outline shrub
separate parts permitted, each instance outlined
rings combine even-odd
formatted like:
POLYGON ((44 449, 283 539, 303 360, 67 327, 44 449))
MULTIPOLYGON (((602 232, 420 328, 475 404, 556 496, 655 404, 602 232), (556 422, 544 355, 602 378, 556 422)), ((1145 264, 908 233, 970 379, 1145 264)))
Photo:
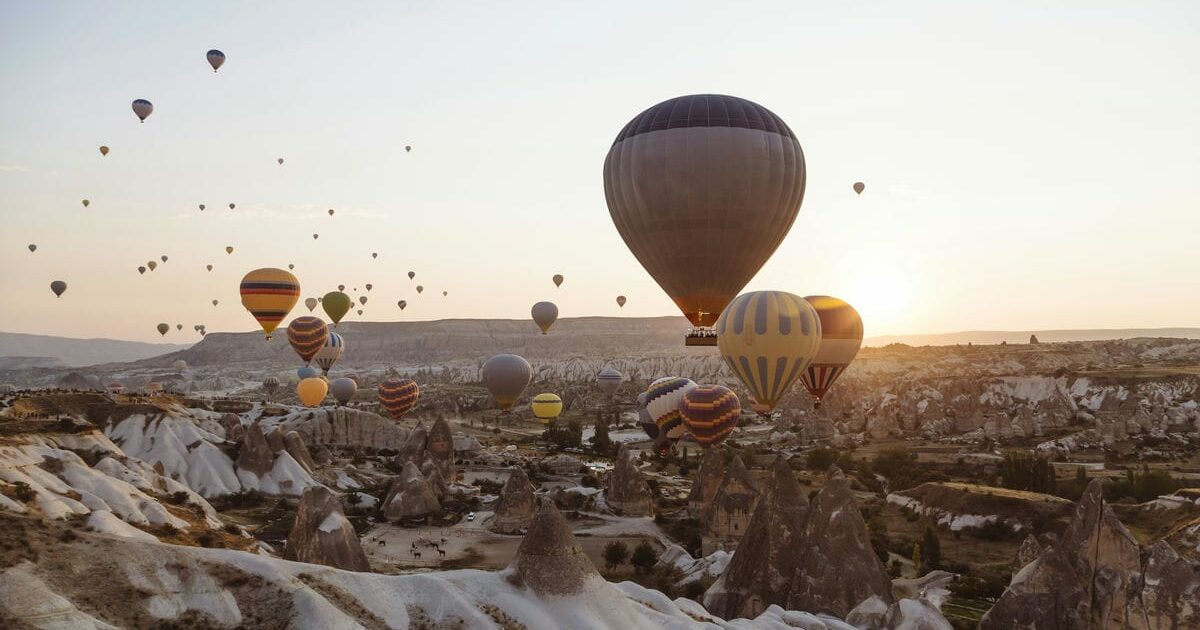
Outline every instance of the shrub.
POLYGON ((654 550, 648 542, 643 540, 634 550, 630 562, 635 568, 635 572, 639 573, 643 573, 655 565, 657 561, 657 555, 654 550))
POLYGON ((625 563, 630 554, 628 547, 624 542, 618 541, 614 541, 607 544, 604 549, 603 554, 605 565, 610 571, 625 563))

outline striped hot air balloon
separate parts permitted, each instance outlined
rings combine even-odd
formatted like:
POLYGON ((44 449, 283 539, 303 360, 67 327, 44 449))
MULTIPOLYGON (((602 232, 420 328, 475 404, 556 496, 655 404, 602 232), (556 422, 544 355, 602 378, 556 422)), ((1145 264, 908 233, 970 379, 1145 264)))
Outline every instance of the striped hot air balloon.
POLYGON ((763 415, 769 414, 813 360, 821 343, 821 322, 815 309, 805 299, 789 293, 777 291, 758 291, 740 295, 731 302, 717 321, 718 347, 725 362, 747 388, 754 399, 753 409, 763 415))
POLYGON ((652 382, 646 392, 646 408, 651 418, 658 428, 659 435, 673 442, 682 437, 685 429, 680 411, 680 405, 686 393, 697 385, 689 379, 680 377, 663 377, 652 382))
POLYGON ((531 402, 531 409, 535 417, 540 420, 543 424, 549 425, 560 415, 563 409, 563 403, 561 399, 558 395, 551 393, 542 393, 535 396, 531 402))
POLYGON ((406 378, 392 377, 380 384, 378 388, 378 394, 381 405, 391 418, 399 420, 416 405, 419 398, 419 387, 415 381, 406 378))
POLYGON ((596 378, 596 382, 599 389, 607 396, 612 397, 619 388, 623 380, 623 375, 615 369, 610 367, 606 367, 600 371, 596 378))
POLYGON ((287 328, 288 342, 307 366, 327 342, 329 336, 329 329, 322 319, 312 316, 302 316, 294 319, 287 328))
POLYGON ((720 385, 699 385, 686 392, 680 405, 680 411, 687 429, 701 447, 707 448, 720 443, 736 428, 741 409, 740 401, 732 390, 720 385))
POLYGON ((805 300, 809 302, 817 312, 821 325, 821 344, 813 361, 801 375, 801 383, 815 399, 818 406, 834 382, 854 359, 861 346, 863 337, 863 325, 860 315, 851 305, 840 299, 828 296, 806 296, 805 300))
POLYGON ((267 376, 262 383, 262 388, 269 398, 274 395, 279 390, 281 383, 277 377, 273 376, 267 376))
POLYGON ((652 440, 656 440, 659 435, 658 427, 646 408, 647 392, 640 392, 637 397, 638 409, 638 423, 652 440))
POLYGON ((322 369, 323 374, 328 374, 330 369, 343 353, 345 349, 345 343, 343 337, 338 333, 334 332, 330 332, 324 345, 318 350, 313 359, 318 366, 322 369))
POLYGON ((287 315, 299 299, 300 287, 298 279, 288 271, 275 268, 260 268, 246 274, 241 282, 240 291, 242 304, 254 317, 263 329, 267 340, 271 339, 273 332, 287 315))

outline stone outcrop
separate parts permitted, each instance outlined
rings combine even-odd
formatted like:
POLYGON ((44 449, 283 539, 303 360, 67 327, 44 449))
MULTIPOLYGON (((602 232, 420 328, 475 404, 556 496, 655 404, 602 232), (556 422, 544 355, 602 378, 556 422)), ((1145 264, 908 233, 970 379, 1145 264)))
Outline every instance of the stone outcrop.
POLYGON ((719 488, 725 473, 725 466, 721 449, 711 448, 705 450, 688 498, 688 512, 690 517, 702 522, 707 518, 708 510, 719 488))
POLYGON ((1023 541, 1011 566, 1013 577, 1015 579, 1020 570, 1037 559, 1045 550, 1034 535, 1030 534, 1023 541))
POLYGON ((353 526, 345 516, 339 498, 323 485, 306 488, 300 500, 294 525, 288 537, 284 555, 285 559, 330 566, 351 571, 369 571, 368 562, 353 526))
POLYGON ((794 578, 787 608, 843 617, 863 601, 874 596, 890 606, 894 600, 890 579, 871 546, 867 528, 851 492, 849 480, 835 464, 828 470, 825 484, 818 493, 809 511, 804 540, 803 558, 794 578))
POLYGON ((274 463, 274 454, 266 439, 259 422, 254 422, 247 427, 241 444, 236 465, 238 469, 249 471, 260 477, 271 471, 274 463))
POLYGON ((543 501, 518 549, 516 556, 506 571, 506 578, 515 585, 528 588, 540 596, 559 596, 577 594, 597 585, 603 585, 604 581, 575 538, 566 522, 552 501, 543 501))
MULTIPOLYGON (((759 500, 737 551, 725 571, 703 596, 703 604, 712 613, 727 619, 742 617, 752 619, 772 604, 786 604, 793 576, 800 565, 804 544, 802 539, 809 507, 807 499, 783 457, 778 457, 772 467, 763 498, 759 500)), ((741 466, 740 459, 735 459, 735 465, 741 466)))
POLYGON ((265 439, 273 454, 276 455, 285 450, 285 445, 283 432, 277 426, 265 434, 265 439))
POLYGON ((401 447, 397 456, 398 463, 414 462, 418 465, 422 463, 425 457, 425 452, 427 440, 427 432, 423 426, 419 424, 408 434, 408 437, 401 447))
POLYGON ((219 421, 224 431, 224 438, 231 442, 240 442, 244 436, 245 430, 238 415, 231 413, 224 413, 219 421))
POLYGON ((290 431, 283 436, 284 449, 311 475, 315 473, 317 467, 302 438, 298 432, 294 431, 290 431))
POLYGON ((1123 628, 1150 629, 1200 628, 1200 574, 1165 542, 1161 541, 1148 549, 1142 549, 1104 500, 1100 480, 1092 480, 1078 504, 1072 520, 1059 541, 1016 575, 1003 595, 981 621, 981 629, 1032 627, 1050 630, 1084 628, 1101 630, 1123 628))
POLYGON ((385 518, 392 521, 425 518, 440 513, 441 509, 437 494, 415 464, 411 461, 406 463, 400 475, 393 483, 385 500, 383 509, 385 518))
POLYGON ((740 458, 736 455, 728 465, 710 504, 705 518, 702 540, 702 553, 707 555, 717 550, 733 551, 747 530, 760 496, 756 483, 740 458))
POLYGON ((537 503, 535 499, 533 489, 524 470, 519 467, 514 467, 509 475, 496 506, 491 528, 495 532, 505 534, 518 534, 529 527, 537 511, 537 503))
POLYGON ((605 495, 605 500, 614 513, 627 516, 649 516, 653 514, 653 498, 646 482, 634 459, 633 452, 627 445, 622 445, 613 471, 609 477, 605 495))
POLYGON ((449 484, 443 476, 439 467, 434 466, 427 472, 423 472, 426 480, 437 497, 440 501, 444 499, 449 491, 449 484))
POLYGON ((443 419, 439 418, 431 426, 427 435, 426 444, 426 449, 443 469, 443 474, 447 473, 445 468, 452 464, 454 455, 454 439, 448 423, 443 419))
POLYGON ((283 422, 286 429, 300 432, 306 443, 315 449, 322 446, 337 448, 350 448, 363 447, 399 450, 408 438, 409 430, 382 416, 371 412, 345 407, 326 407, 315 410, 308 410, 289 417, 283 422))

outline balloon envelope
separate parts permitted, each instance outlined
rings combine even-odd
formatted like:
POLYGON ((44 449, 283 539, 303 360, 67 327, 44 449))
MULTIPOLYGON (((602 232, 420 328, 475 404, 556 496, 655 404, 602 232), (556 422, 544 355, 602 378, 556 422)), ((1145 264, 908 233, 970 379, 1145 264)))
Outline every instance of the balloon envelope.
POLYGON ((853 184, 853 188, 856 194, 861 194, 865 189, 865 184, 862 182, 856 182, 853 184))
POLYGON ((310 298, 305 299, 305 305, 311 313, 319 303, 316 298, 310 298))
POLYGON ((547 334, 549 329, 554 323, 558 316, 558 308, 554 303, 543 301, 535 303, 531 309, 531 317, 541 330, 543 335, 547 334))
POLYGON ((409 271, 407 275, 411 281, 415 276, 415 272, 411 271, 409 271))
POLYGON ((658 428, 659 436, 674 442, 683 436, 684 428, 679 408, 687 391, 695 387, 695 383, 689 379, 678 377, 663 377, 652 382, 646 392, 646 408, 651 418, 658 428))
POLYGON ((247 309, 260 325, 264 331, 266 339, 270 339, 274 331, 291 310, 299 299, 300 287, 298 279, 288 271, 275 268, 259 268, 248 273, 243 277, 239 289, 243 306, 247 309))
POLYGON ((606 367, 600 371, 596 378, 596 382, 599 389, 605 394, 610 397, 614 395, 619 388, 623 380, 623 375, 618 371, 610 367, 606 367))
POLYGON ((30 252, 35 252, 37 248, 37 244, 30 244, 27 246, 30 252))
POLYGON ((622 295, 618 295, 616 299, 616 303, 617 303, 619 307, 623 307, 626 304, 627 300, 626 296, 622 295))
POLYGON ((101 145, 99 148, 100 153, 104 156, 106 156, 109 152, 109 147, 101 145))
POLYGON ((543 422, 543 424, 550 424, 560 415, 563 409, 563 404, 560 397, 552 393, 542 393, 535 396, 531 402, 531 409, 535 417, 543 422))
POLYGON ((522 357, 510 354, 500 354, 492 357, 485 363, 482 369, 482 379, 484 384, 495 399, 500 409, 507 411, 515 404, 528 386, 532 378, 532 369, 529 363, 522 357))
POLYGON ((323 374, 328 374, 330 369, 343 353, 346 347, 343 337, 338 332, 330 332, 324 344, 317 352, 313 358, 314 362, 322 369, 323 374))
POLYGON ((302 367, 297 370, 297 376, 302 379, 315 378, 319 376, 319 371, 315 368, 306 365, 302 367))
POLYGON ((397 302, 398 307, 402 310, 406 309, 407 303, 405 300, 401 300, 397 302))
POLYGON ((328 392, 328 384, 324 379, 313 377, 302 379, 302 381, 297 385, 297 394, 300 400, 305 406, 312 407, 318 406, 325 397, 328 392))
POLYGON ((263 389, 267 394, 269 396, 273 396, 280 387, 281 383, 277 377, 272 376, 264 379, 262 385, 263 389))
POLYGON ((144 99, 137 99, 133 101, 131 106, 135 114, 142 123, 153 111, 153 107, 152 103, 144 99))
POLYGON ((300 358, 307 365, 326 343, 330 332, 324 321, 314 316, 302 316, 294 319, 287 327, 287 335, 289 343, 300 358))
POLYGON ((556 287, 560 287, 563 282, 564 278, 561 274, 556 274, 551 278, 556 287))
POLYGON ((235 249, 231 246, 227 246, 226 245, 225 250, 227 253, 228 254, 232 254, 232 253, 234 250, 235 249))
POLYGON ((67 288, 67 284, 64 281, 58 280, 51 282, 50 287, 51 291, 57 296, 55 297, 60 297, 64 293, 67 288))
POLYGON ((221 51, 216 49, 212 49, 207 52, 206 56, 207 60, 214 71, 214 73, 222 66, 225 61, 225 54, 221 51))
POLYGON ((718 346, 722 357, 731 370, 748 389, 756 404, 752 408, 764 415, 772 410, 813 360, 821 343, 821 323, 816 311, 806 300, 793 294, 777 291, 758 291, 740 295, 730 304, 717 323, 718 346))
POLYGON ((805 168, 802 149, 795 135, 780 118, 762 106, 741 98, 721 95, 692 95, 667 100, 639 114, 618 134, 606 158, 604 168, 605 195, 612 220, 632 253, 695 326, 711 326, 728 304, 763 265, 787 235, 799 211, 805 188, 805 168))
POLYGON ((352 306, 351 298, 347 295, 339 290, 325 294, 321 300, 322 308, 335 324, 339 323, 352 306))
POLYGON ((159 333, 164 336, 169 330, 170 326, 165 323, 159 323, 156 328, 159 333))
POLYGON ((419 387, 415 381, 406 378, 392 377, 379 384, 378 393, 381 406, 394 420, 399 420, 410 410, 414 407, 419 398, 419 387))
POLYGON ((687 429, 699 445, 705 448, 721 443, 737 426, 741 408, 740 403, 735 393, 726 387, 718 385, 699 385, 686 392, 680 406, 680 411, 687 429))
POLYGON ((358 387, 356 382, 350 378, 342 377, 331 380, 329 384, 329 389, 331 394, 340 405, 345 405, 353 398, 357 391, 358 387))
POLYGON ((813 361, 801 375, 801 382, 809 393, 818 401, 822 399, 836 380, 853 360, 861 347, 864 329, 860 315, 849 303, 831 296, 806 296, 805 300, 813 306, 819 318, 821 326, 821 342, 813 361))

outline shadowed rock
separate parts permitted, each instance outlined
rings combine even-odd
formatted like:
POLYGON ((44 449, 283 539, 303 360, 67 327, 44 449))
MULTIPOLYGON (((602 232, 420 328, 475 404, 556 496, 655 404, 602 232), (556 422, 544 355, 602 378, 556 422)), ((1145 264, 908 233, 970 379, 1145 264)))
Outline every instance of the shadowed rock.
POLYGON ((492 530, 499 533, 508 534, 518 534, 529 526, 537 512, 537 505, 532 487, 523 469, 519 467, 514 467, 507 480, 495 509, 492 525, 492 530))
POLYGON ((1021 569, 1034 561, 1043 553, 1044 549, 1033 534, 1028 534, 1024 540, 1011 566, 1013 577, 1014 580, 1021 569))
POLYGON ((240 419, 236 414, 230 413, 222 414, 220 421, 225 433, 224 435, 225 439, 231 442, 240 442, 245 434, 245 430, 240 419))
POLYGON ((591 585, 603 583, 603 579, 577 542, 568 525, 552 501, 543 501, 518 549, 516 556, 507 569, 508 579, 516 585, 529 588, 540 596, 551 595, 570 595, 584 591, 591 585))
POLYGON ((393 483, 384 504, 384 516, 389 520, 412 519, 424 518, 439 513, 441 509, 436 493, 422 474, 416 464, 410 461, 405 464, 400 476, 393 483))
POLYGON ((704 525, 704 551, 706 555, 718 549, 733 550, 747 530, 753 513, 760 498, 760 492, 756 483, 739 456, 735 456, 726 468, 719 485, 708 508, 704 525))
POLYGON ((310 475, 315 473, 316 469, 316 464, 312 457, 299 433, 295 431, 290 431, 283 436, 285 449, 310 475))
POLYGON ((288 537, 284 555, 285 559, 324 565, 355 571, 369 571, 368 562, 353 526, 345 517, 338 497, 325 487, 315 486, 305 490, 300 500, 294 525, 288 537))
POLYGON ((274 455, 258 422, 254 422, 247 427, 241 445, 236 465, 239 469, 250 471, 260 478, 272 469, 274 462, 274 455))
POLYGON ((285 450, 284 435, 277 425, 276 427, 269 432, 265 434, 265 439, 273 454, 277 454, 285 450))
POLYGON ((688 497, 688 512, 691 517, 703 522, 707 515, 708 509, 718 490, 725 473, 725 468, 722 451, 716 447, 705 450, 695 479, 688 497))
POLYGON ((650 516, 653 512, 653 500, 650 490, 633 458, 633 451, 626 445, 622 445, 613 471, 609 478, 605 496, 608 506, 617 514, 628 516, 650 516))

